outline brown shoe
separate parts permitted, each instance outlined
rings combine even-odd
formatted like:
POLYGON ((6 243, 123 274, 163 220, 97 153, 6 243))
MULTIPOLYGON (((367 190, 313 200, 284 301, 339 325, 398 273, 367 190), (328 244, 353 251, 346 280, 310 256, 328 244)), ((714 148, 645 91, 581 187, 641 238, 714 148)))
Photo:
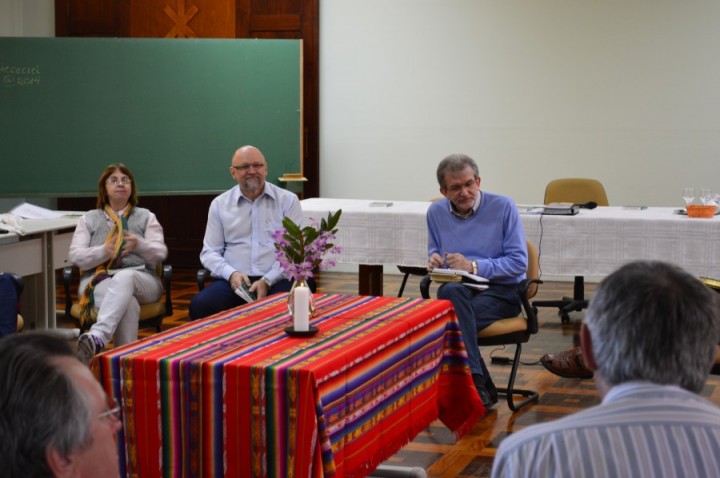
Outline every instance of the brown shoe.
POLYGON ((541 362, 546 369, 559 376, 566 378, 577 378, 588 379, 593 378, 593 371, 588 369, 585 365, 583 358, 581 347, 576 347, 572 349, 558 353, 546 354, 541 358, 541 362))

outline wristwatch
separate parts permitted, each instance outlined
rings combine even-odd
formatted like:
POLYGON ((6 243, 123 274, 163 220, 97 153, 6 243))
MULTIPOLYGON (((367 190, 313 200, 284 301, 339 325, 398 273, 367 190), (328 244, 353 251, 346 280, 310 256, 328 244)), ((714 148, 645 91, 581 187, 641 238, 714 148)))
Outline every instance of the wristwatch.
POLYGON ((267 284, 268 290, 272 285, 271 281, 267 278, 263 276, 261 279, 267 284))
POLYGON ((473 261, 471 262, 473 271, 472 270, 473 275, 477 275, 478 271, 478 266, 477 261, 473 261))

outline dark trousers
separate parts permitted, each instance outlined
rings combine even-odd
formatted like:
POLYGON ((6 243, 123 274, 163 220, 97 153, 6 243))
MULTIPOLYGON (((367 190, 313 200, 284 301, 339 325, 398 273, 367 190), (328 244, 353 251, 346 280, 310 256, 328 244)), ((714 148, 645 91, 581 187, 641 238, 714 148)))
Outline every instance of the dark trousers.
MULTIPOLYGON (((233 291, 228 281, 221 279, 212 279, 214 280, 190 300, 189 315, 191 320, 203 318, 247 303, 233 291)), ((282 279, 270 288, 268 295, 290 291, 292 286, 292 282, 286 279, 282 279)), ((309 279, 308 284, 313 293, 315 290, 315 283, 313 279, 309 279)), ((250 276, 251 284, 260 279, 260 276, 250 276)))
POLYGON ((521 303, 520 296, 515 285, 491 285, 488 289, 481 291, 474 290, 459 283, 445 283, 438 289, 438 298, 452 301, 460 326, 463 338, 467 351, 471 372, 489 377, 489 373, 480 353, 477 343, 477 332, 497 320, 517 316, 521 310, 521 303))

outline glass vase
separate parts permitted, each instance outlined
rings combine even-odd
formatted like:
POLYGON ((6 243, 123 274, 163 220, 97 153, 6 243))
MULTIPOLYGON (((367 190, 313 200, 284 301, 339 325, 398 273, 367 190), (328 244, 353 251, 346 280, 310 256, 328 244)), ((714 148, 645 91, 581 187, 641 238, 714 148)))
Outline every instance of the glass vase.
MULTIPOLYGON (((307 280, 303 278, 304 279, 299 279, 294 282, 288 294, 287 303, 288 310, 290 315, 294 317, 294 291, 296 287, 301 286, 309 287, 307 280)), ((315 306, 312 291, 310 291, 309 298, 309 316, 312 317, 315 310, 315 306)))

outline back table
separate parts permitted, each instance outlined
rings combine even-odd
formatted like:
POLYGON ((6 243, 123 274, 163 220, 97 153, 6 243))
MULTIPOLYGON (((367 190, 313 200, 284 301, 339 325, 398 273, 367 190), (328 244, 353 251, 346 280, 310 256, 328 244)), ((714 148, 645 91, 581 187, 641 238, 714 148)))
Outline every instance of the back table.
POLYGON ((123 428, 118 439, 123 469, 127 476, 154 477, 160 476, 359 477, 367 475, 438 417, 459 437, 468 431, 486 412, 475 391, 454 310, 448 301, 330 294, 315 294, 316 312, 311 322, 320 332, 311 337, 294 338, 283 331, 293 323, 286 306, 287 294, 280 294, 99 354, 92 365, 106 392, 123 406, 123 428))
MULTIPOLYGON (((629 208, 623 207, 598 207, 592 210, 581 209, 579 215, 567 216, 520 214, 526 236, 540 250, 540 264, 543 275, 563 277, 586 276, 596 280, 602 278, 623 264, 636 259, 652 259, 672 262, 699 276, 720 277, 720 215, 710 219, 698 219, 676 214, 676 209, 669 207, 629 208)), ((341 263, 360 264, 359 294, 382 295, 383 264, 425 267, 427 263, 427 235, 426 212, 431 202, 423 201, 400 201, 386 202, 386 207, 372 206, 378 201, 348 199, 312 198, 301 201, 304 216, 307 220, 326 217, 328 212, 343 209, 339 224, 336 243, 344 249, 335 259, 341 263)))

